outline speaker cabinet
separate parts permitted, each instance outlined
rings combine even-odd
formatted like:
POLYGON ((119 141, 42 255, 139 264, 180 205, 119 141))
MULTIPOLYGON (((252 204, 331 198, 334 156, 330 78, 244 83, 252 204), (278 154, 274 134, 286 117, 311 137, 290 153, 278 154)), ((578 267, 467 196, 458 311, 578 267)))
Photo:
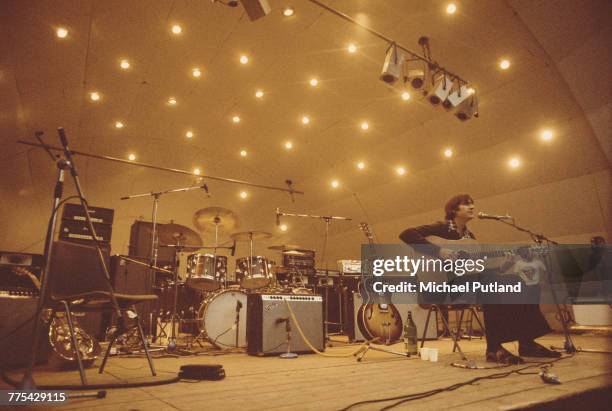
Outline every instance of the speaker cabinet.
POLYGON ((269 355, 277 355, 287 351, 287 333, 285 320, 289 321, 291 333, 290 351, 296 353, 309 353, 313 352, 304 341, 291 317, 287 304, 289 304, 301 328, 309 342, 319 351, 324 351, 323 297, 316 295, 252 294, 247 296, 247 354, 260 356, 269 355))
MULTIPOLYGON (((34 324, 33 320, 36 312, 38 301, 38 297, 0 296, 0 369, 6 369, 14 367, 26 365, 29 359, 32 341, 32 335, 34 324)), ((37 362, 42 362, 47 359, 49 348, 47 332, 43 328, 39 337, 39 346, 37 350, 37 362)))
MULTIPOLYGON (((151 254, 151 241, 152 223, 150 222, 136 220, 132 225, 130 231, 129 255, 137 257, 149 258, 151 254)), ((174 248, 168 247, 158 247, 158 261, 174 261, 174 248)), ((156 224, 156 230, 165 225, 163 224, 156 224)))

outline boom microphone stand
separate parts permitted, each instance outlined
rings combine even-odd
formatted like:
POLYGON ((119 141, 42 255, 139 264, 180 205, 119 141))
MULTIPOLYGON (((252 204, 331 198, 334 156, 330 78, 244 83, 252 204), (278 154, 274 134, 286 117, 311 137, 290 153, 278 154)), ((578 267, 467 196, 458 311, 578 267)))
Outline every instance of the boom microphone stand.
MULTIPOLYGON (((199 186, 192 186, 166 190, 165 191, 151 192, 126 196, 119 198, 122 200, 127 200, 136 198, 147 197, 149 196, 153 198, 152 215, 151 244, 151 253, 149 259, 150 262, 149 266, 150 270, 149 277, 150 284, 155 284, 156 278, 157 261, 159 249, 159 242, 156 236, 157 215, 160 197, 166 194, 184 192, 200 189, 205 190, 206 194, 210 196, 209 190, 207 184, 203 184, 199 186)), ((174 286, 173 299, 173 309, 171 319, 171 336, 168 340, 167 351, 173 351, 176 347, 176 341, 175 322, 177 315, 178 281, 178 268, 176 262, 176 253, 183 249, 178 243, 175 253, 174 286)))
MULTIPOLYGON (((49 281, 51 261, 53 250, 53 238, 57 221, 57 212, 62 201, 64 177, 65 170, 70 170, 81 205, 85 212, 85 218, 98 254, 99 261, 109 293, 110 300, 117 319, 117 332, 122 333, 126 331, 125 321, 117 301, 111 281, 110 276, 98 238, 90 216, 89 208, 81 186, 76 166, 73 160, 71 151, 68 146, 68 141, 63 128, 57 129, 62 146, 65 158, 55 157, 47 146, 45 148, 49 155, 57 163, 58 175, 55 187, 53 206, 45 244, 45 264, 33 330, 31 352, 28 367, 24 375, 21 386, 22 389, 35 389, 36 385, 33 378, 33 368, 35 364, 36 356, 41 330, 41 314, 49 294, 49 281)), ((83 368, 78 354, 77 356, 83 384, 87 384, 85 376, 82 372, 83 368)), ((42 133, 37 132, 35 136, 43 146, 42 133)))
MULTIPOLYGON (((325 265, 325 279, 326 283, 325 288, 325 300, 326 308, 324 311, 324 325, 325 341, 329 343, 329 337, 328 328, 330 324, 328 317, 329 291, 328 281, 329 279, 329 272, 327 267, 327 263, 325 259, 327 246, 328 242, 329 230, 332 220, 347 221, 352 221, 351 218, 339 216, 323 216, 307 214, 299 214, 282 212, 277 208, 276 210, 277 222, 279 222, 278 218, 282 216, 317 219, 322 220, 325 224, 324 240, 321 255, 321 260, 325 265)), ((340 323, 332 323, 335 325, 340 325, 341 335, 343 332, 342 309, 342 297, 340 294, 340 323)))

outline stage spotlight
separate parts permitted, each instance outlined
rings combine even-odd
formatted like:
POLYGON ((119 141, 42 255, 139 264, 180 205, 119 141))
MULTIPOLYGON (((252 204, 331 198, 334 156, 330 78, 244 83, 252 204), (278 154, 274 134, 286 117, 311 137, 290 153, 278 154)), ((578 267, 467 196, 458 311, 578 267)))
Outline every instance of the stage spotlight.
POLYGON ((435 106, 446 100, 451 90, 453 84, 451 79, 445 75, 439 75, 435 80, 430 94, 428 98, 430 103, 435 106))
POLYGON ((382 70, 380 77, 381 80, 388 84, 393 84, 399 79, 402 74, 402 69, 404 64, 405 58, 404 53, 398 49, 396 45, 392 44, 387 51, 382 70))
POLYGON ((266 16, 271 10, 268 0, 240 0, 250 20, 253 21, 266 16))
POLYGON ((442 103, 443 107, 447 110, 449 110, 457 106, 471 95, 475 93, 474 89, 470 88, 465 85, 460 85, 456 82, 451 88, 450 92, 447 98, 442 103))
POLYGON ((471 94, 470 96, 458 105, 455 114, 460 121, 465 121, 473 117, 478 117, 478 98, 476 94, 471 94))

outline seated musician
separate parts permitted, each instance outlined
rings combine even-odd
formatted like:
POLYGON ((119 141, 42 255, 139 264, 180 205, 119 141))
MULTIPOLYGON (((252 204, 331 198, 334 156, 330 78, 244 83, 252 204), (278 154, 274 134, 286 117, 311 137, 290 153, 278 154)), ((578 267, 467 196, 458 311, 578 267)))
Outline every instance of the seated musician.
MULTIPOLYGON (((527 357, 547 357, 552 358, 559 357, 560 353, 548 349, 533 340, 552 331, 536 304, 514 304, 510 305, 494 304, 484 304, 483 308, 487 346, 486 351, 486 359, 490 362, 517 364, 524 363, 522 359, 502 347, 502 343, 513 341, 519 341, 519 355, 527 357)), ((466 193, 452 197, 445 205, 445 221, 406 229, 399 236, 402 241, 408 244, 430 244, 435 256, 444 259, 455 259, 456 255, 453 250, 436 245, 427 240, 427 236, 436 236, 447 240, 476 239, 467 227, 467 223, 475 217, 473 198, 466 193)))

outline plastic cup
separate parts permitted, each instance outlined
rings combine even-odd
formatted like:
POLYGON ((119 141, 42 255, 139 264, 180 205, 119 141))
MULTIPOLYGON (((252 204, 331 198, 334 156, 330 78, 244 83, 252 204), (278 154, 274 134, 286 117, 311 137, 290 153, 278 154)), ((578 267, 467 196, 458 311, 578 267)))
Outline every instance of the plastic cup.
POLYGON ((420 356, 421 360, 426 361, 430 360, 429 359, 429 354, 431 349, 426 347, 421 347, 420 350, 420 356))
POLYGON ((429 351, 429 361, 433 362, 437 362, 438 360, 438 356, 439 352, 438 348, 430 348, 429 351))

